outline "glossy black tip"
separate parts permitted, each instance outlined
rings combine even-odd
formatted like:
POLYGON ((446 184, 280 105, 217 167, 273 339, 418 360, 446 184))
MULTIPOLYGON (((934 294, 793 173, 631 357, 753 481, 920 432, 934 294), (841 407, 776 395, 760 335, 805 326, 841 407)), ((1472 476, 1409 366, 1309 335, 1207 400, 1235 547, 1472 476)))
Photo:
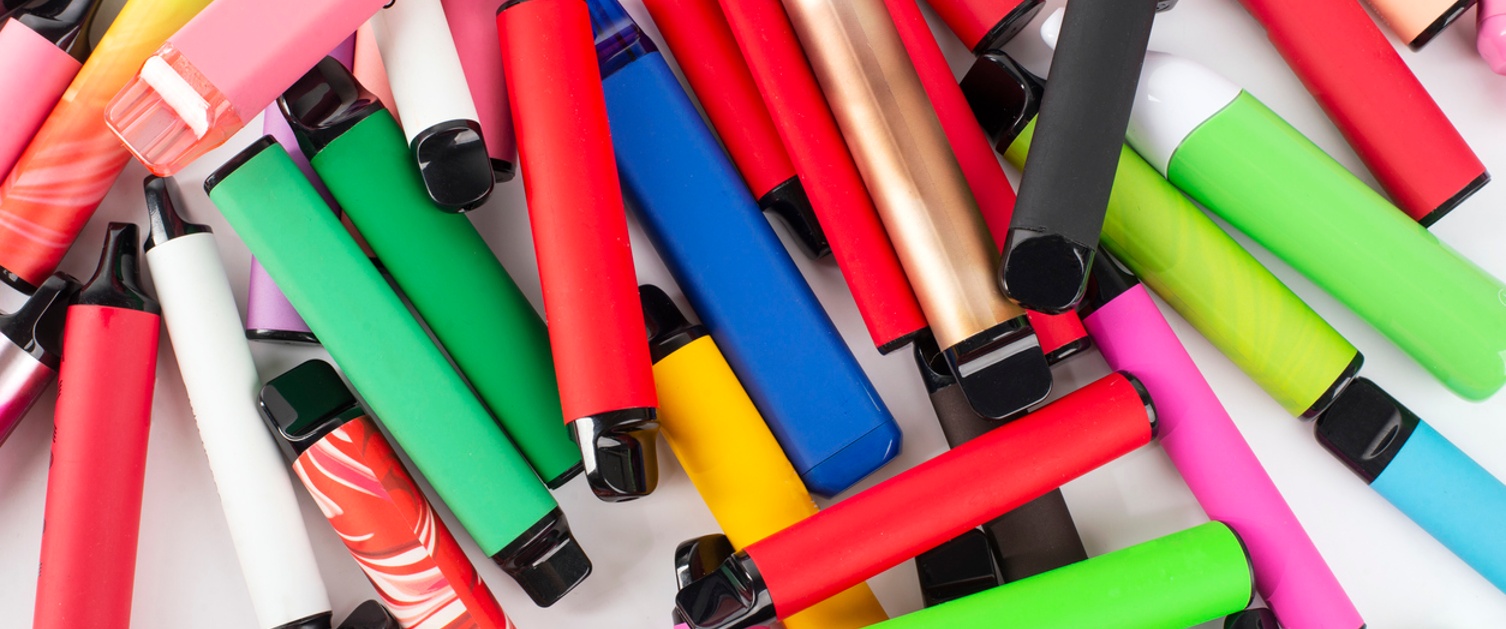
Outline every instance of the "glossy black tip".
POLYGON ((1419 51, 1434 39, 1440 33, 1448 27, 1472 6, 1476 4, 1478 0, 1458 0, 1444 12, 1407 45, 1414 51, 1419 51))
POLYGON ((139 241, 137 224, 112 222, 108 225, 99 263, 93 276, 84 286, 75 299, 74 304, 112 307, 136 310, 160 315, 160 306, 140 288, 139 275, 138 245, 139 241))
POLYGON ((204 188, 207 194, 212 194, 213 190, 222 182, 234 174, 238 169, 251 161, 262 152, 276 146, 281 147, 272 136, 266 135, 253 142, 219 167, 205 179, 204 188))
POLYGON ((1148 419, 1151 437, 1156 438, 1159 434, 1159 423, 1158 412, 1153 397, 1144 383, 1131 373, 1126 371, 1116 372, 1126 379, 1135 390, 1144 408, 1148 419))
POLYGON ((649 339, 649 345, 652 361, 656 363, 696 340, 707 335, 707 331, 704 326, 691 323, 665 291, 654 285, 640 285, 639 291, 649 339))
POLYGON ((52 276, 37 289, 19 309, 12 313, 0 314, 0 331, 14 344, 44 365, 55 371, 59 368, 62 351, 62 340, 67 309, 81 287, 77 280, 67 274, 59 272, 52 276))
POLYGON ((298 139, 300 147, 310 159, 351 128, 371 115, 384 109, 382 103, 359 83, 350 70, 331 57, 326 57, 296 82, 278 99, 279 108, 288 121, 298 139))
POLYGON ((516 175, 516 165, 511 161, 495 159, 490 159, 495 182, 500 183, 508 182, 514 179, 516 175))
POLYGON ((374 600, 369 600, 364 602, 353 611, 341 624, 339 629, 401 629, 402 625, 398 621, 382 604, 374 600))
POLYGON ((759 200, 759 206, 765 212, 779 216, 788 228, 804 253, 815 260, 831 256, 831 248, 798 175, 781 183, 763 195, 759 200))
POLYGON ((967 339, 943 351, 949 370, 959 384, 969 404, 977 414, 989 419, 1002 420, 1015 415, 1044 400, 1051 391, 1053 380, 1051 371, 1036 336, 1023 315, 967 339))
POLYGON ((1044 92, 1044 82, 1026 70, 1003 51, 991 50, 977 58, 959 84, 974 114, 998 153, 1004 153, 1037 115, 1044 92))
POLYGON ((1364 355, 1356 349, 1355 354, 1345 368, 1333 382, 1307 410, 1301 415, 1301 419, 1307 420, 1315 418, 1328 409, 1343 391, 1358 375, 1364 363, 1364 355))
POLYGON ((185 220, 177 209, 175 184, 172 179, 148 176, 144 182, 149 234, 143 250, 149 251, 153 248, 172 239, 196 233, 208 233, 212 231, 208 226, 189 222, 185 220))
POLYGON ((718 570, 722 564, 734 555, 735 551, 728 537, 722 533, 704 536, 683 542, 676 549, 674 559, 675 573, 678 587, 682 589, 718 570))
POLYGON ((258 400, 261 413, 278 439, 288 460, 292 460, 348 420, 364 414, 356 399, 332 365, 322 360, 309 360, 274 378, 262 387, 258 400))
POLYGON ((1024 0, 1008 13, 975 44, 972 51, 976 55, 981 55, 988 51, 1000 48, 1015 37, 1032 20, 1045 4, 1045 0, 1024 0))
POLYGON ((332 625, 332 613, 327 611, 293 621, 273 628, 274 629, 329 629, 332 625))
POLYGON ((657 485, 658 471, 656 448, 659 426, 654 408, 632 408, 576 419, 570 423, 572 434, 581 448, 586 476, 594 494, 604 502, 621 502, 636 499, 651 494, 657 485))
POLYGON ((1386 468, 1405 444, 1422 420, 1367 378, 1357 378, 1341 393, 1330 407, 1317 419, 1315 436, 1322 445, 1345 463, 1368 483, 1374 481, 1386 468))
POLYGON ((1430 227, 1459 206, 1465 200, 1472 196, 1486 185, 1491 182, 1492 178, 1488 171, 1482 173, 1449 199, 1418 221, 1423 227, 1430 227))
POLYGON ((470 120, 453 120, 434 125, 420 132, 411 142, 411 149, 429 197, 443 209, 456 212, 465 212, 482 205, 491 194, 495 183, 492 165, 479 124, 470 120))
POLYGON ((1003 577, 996 560, 996 552, 988 536, 977 529, 973 529, 939 546, 916 557, 916 566, 925 608, 932 607, 994 588, 1003 583, 1003 577))
POLYGON ((1269 609, 1261 607, 1248 609, 1227 617, 1224 624, 1224 629, 1280 629, 1275 616, 1269 609))
POLYGON ((591 562, 574 537, 563 513, 559 508, 555 508, 527 531, 491 557, 508 575, 512 577, 536 604, 547 608, 557 602, 587 578, 592 570, 591 562))
POLYGON ((1095 249, 1072 241, 1060 235, 1011 228, 998 275, 1001 291, 1025 308, 1047 314, 1058 315, 1074 309, 1084 296, 1095 253, 1095 249))
POLYGON ((259 329, 247 329, 245 333, 247 339, 252 341, 273 342, 300 344, 318 344, 319 342, 316 336, 311 332, 269 329, 259 329))
POLYGON ((753 560, 745 553, 739 552, 728 558, 714 572, 681 588, 676 597, 676 609, 691 629, 745 629, 774 622, 777 616, 771 594, 753 560))
POLYGON ((928 332, 917 337, 914 342, 914 355, 921 378, 927 389, 928 394, 934 394, 957 383, 945 358, 935 339, 933 334, 928 332))
POLYGON ((1100 248, 1093 261, 1090 279, 1087 290, 1079 308, 1080 315, 1086 318, 1121 295, 1140 285, 1138 277, 1109 252, 1100 248))

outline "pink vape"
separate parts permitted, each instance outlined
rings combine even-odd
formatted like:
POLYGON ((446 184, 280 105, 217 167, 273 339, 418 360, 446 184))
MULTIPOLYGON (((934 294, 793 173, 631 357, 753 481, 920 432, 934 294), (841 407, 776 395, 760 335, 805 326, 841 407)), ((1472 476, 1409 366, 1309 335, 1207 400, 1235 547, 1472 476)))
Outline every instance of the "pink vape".
POLYGON ((1495 73, 1506 75, 1506 0, 1480 0, 1477 11, 1478 27, 1478 51, 1495 73))
POLYGON ((101 0, 32 0, 11 8, 8 14, 0 9, 0 117, 0 181, 4 180, 30 141, 80 69, 89 51, 88 31, 101 0))
POLYGON ((442 4, 472 97, 497 181, 509 181, 514 177, 517 152, 502 67, 499 32, 496 27, 495 16, 499 3, 492 0, 442 0, 442 4))
POLYGON ((199 156, 221 145, 389 1, 385 0, 217 0, 169 38, 106 108, 106 123, 154 174, 165 177, 176 173, 199 156))

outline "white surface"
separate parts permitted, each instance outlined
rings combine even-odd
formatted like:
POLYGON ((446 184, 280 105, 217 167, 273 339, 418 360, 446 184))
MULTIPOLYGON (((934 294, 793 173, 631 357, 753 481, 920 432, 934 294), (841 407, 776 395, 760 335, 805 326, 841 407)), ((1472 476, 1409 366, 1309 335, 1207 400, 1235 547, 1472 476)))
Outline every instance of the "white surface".
MULTIPOLYGON (((1169 309, 1162 308, 1369 623, 1376 629, 1499 627, 1506 614, 1506 597, 1390 506, 1317 445, 1308 426, 1292 418, 1169 309)), ((171 352, 165 345, 160 364, 145 494, 133 627, 257 629, 171 352)), ((716 528, 682 471, 662 447, 662 483, 655 495, 630 504, 601 504, 578 478, 557 493, 577 535, 596 564, 592 578, 553 608, 539 609, 464 539, 481 573, 520 627, 538 629, 665 628, 672 599, 671 552, 677 542, 716 528)), ((1247 88, 1357 173, 1362 166, 1236 0, 1187 0, 1157 19, 1152 47, 1200 61, 1247 88)), ((1477 405, 1458 399, 1351 313, 1265 252, 1254 253, 1366 354, 1365 372, 1498 476, 1506 473, 1506 394, 1477 405)), ((1167 534, 1205 519, 1164 455, 1150 446, 1067 486, 1066 493, 1089 551, 1098 554, 1167 534)), ((52 401, 42 401, 0 452, 0 627, 29 627, 39 550, 52 401)), ((1472 18, 1466 18, 1419 53, 1402 53, 1488 165, 1506 176, 1506 77, 1493 75, 1474 53, 1472 18)), ((835 267, 794 256, 905 431, 904 453, 863 487, 941 452, 944 442, 907 351, 880 357, 873 349, 835 267)), ((1431 231, 1496 275, 1506 277, 1506 250, 1498 243, 1506 228, 1506 182, 1489 185, 1431 231)), ((538 284, 520 183, 501 185, 490 203, 472 214, 509 269, 538 306, 538 284)), ((249 256, 198 187, 201 179, 257 134, 247 131, 179 176, 190 220, 213 224, 242 301, 249 256)), ((307 497, 302 497, 304 515, 338 613, 344 614, 373 592, 307 497)), ((145 170, 132 164, 64 265, 76 275, 91 273, 106 220, 145 221, 139 186, 145 170)), ((907 563, 870 581, 891 615, 919 608, 913 570, 907 563)), ((1106 373, 1101 360, 1094 355, 1074 359, 1058 370, 1059 393, 1106 373)), ((311 354, 284 346, 259 346, 256 357, 265 376, 282 372, 311 354)), ((640 279, 668 285, 667 274, 634 226, 640 279)), ((1030 66, 1043 70, 1048 56, 1029 30, 1012 48, 1030 66)), ((966 69, 965 53, 947 32, 939 31, 957 72, 966 69)), ((630 0, 630 11, 646 24, 646 11, 630 0)))

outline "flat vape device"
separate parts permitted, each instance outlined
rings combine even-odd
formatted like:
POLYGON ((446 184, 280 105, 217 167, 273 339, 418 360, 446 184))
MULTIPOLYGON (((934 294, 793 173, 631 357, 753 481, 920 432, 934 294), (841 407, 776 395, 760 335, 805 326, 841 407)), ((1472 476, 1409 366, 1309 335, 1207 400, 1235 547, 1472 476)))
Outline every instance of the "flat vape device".
POLYGON ((872 339, 882 354, 902 347, 928 324, 846 144, 807 61, 799 40, 779 0, 721 0, 721 7, 793 163, 872 339))
POLYGON ((58 273, 45 281, 16 312, 0 314, 0 332, 7 341, 0 345, 0 446, 7 439, 32 406, 54 380, 58 373, 65 318, 73 296, 80 289, 77 281, 66 274, 58 273))
POLYGON ((1495 586, 1506 591, 1506 543, 1496 526, 1506 509, 1506 486, 1434 429, 1368 379, 1360 378, 1350 385, 1317 421, 1315 434, 1319 442, 1367 482, 1370 486, 1495 586))
POLYGON ((675 603, 692 629, 739 629, 787 617, 1005 513, 1148 442, 1154 434, 1154 409, 1138 383, 1126 374, 1112 374, 1045 407, 847 499, 780 532, 745 547, 713 573, 680 590, 675 603), (926 518, 908 517, 924 511, 926 518))
POLYGON ((426 193, 421 176, 408 159, 403 132, 374 96, 360 87, 350 72, 332 58, 326 58, 285 93, 280 102, 316 172, 376 253, 390 275, 438 341, 546 485, 558 488, 581 471, 581 454, 560 422, 562 413, 545 324, 467 217, 439 211, 426 193))
POLYGON ((624 190, 664 261, 710 329, 807 488, 818 495, 834 497, 873 472, 899 452, 902 433, 795 265, 661 55, 615 0, 591 0, 612 139, 624 190))
POLYGON ((990 538, 980 530, 973 529, 915 558, 917 576, 920 584, 924 607, 929 608, 995 588, 1005 582, 999 569, 994 546, 990 538))
MULTIPOLYGON (((661 429, 669 445, 726 536, 711 536, 721 541, 727 552, 706 564, 711 571, 733 552, 815 514, 818 508, 729 364, 704 326, 690 324, 664 291, 647 284, 640 287, 660 402, 661 429)), ((787 629, 856 629, 889 619, 867 585, 862 583, 786 621, 787 629)))
POLYGON ((565 420, 581 447, 588 480, 598 498, 610 501, 634 499, 651 493, 657 483, 655 393, 622 197, 588 7, 585 0, 507 0, 497 14, 505 72, 518 140, 524 183, 565 420))
POLYGON ((1044 0, 929 0, 928 4, 967 47, 975 54, 982 54, 987 51, 1000 48, 1022 30, 1035 16, 1045 4, 1044 0))
POLYGON ((1085 322, 1110 368, 1135 373, 1157 404, 1160 444, 1210 519, 1227 523, 1243 539, 1252 563, 1256 588, 1290 629, 1328 627, 1358 629, 1364 624, 1343 589, 1303 527, 1176 336, 1143 285, 1106 250, 1095 257, 1093 280, 1084 304, 1085 322))
POLYGON ((1210 522, 1187 530, 1078 563, 1017 583, 1005 585, 930 609, 926 609, 877 625, 872 629, 989 629, 1003 625, 1047 629, 1076 629, 1086 627, 1114 627, 1118 629, 1158 629, 1195 626, 1245 608, 1253 594, 1248 563, 1239 536, 1222 523, 1210 522))
POLYGON ((1476 0, 1367 0, 1368 4, 1374 9, 1397 36, 1413 50, 1420 50, 1476 3, 1476 0))
POLYGON ((1225 618, 1224 629, 1281 629, 1274 614, 1268 608, 1258 607, 1242 611, 1225 618))
POLYGON ((1479 53, 1496 74, 1506 74, 1506 0, 1479 0, 1477 12, 1477 46, 1479 53))
POLYGON ((155 174, 168 177, 232 137, 308 69, 387 3, 383 0, 219 0, 170 37, 141 67, 139 73, 110 103, 105 112, 106 122, 136 157, 155 174))
MULTIPOLYGON (((1490 176, 1479 159, 1359 3, 1352 0, 1240 0, 1247 10, 1264 25, 1273 43, 1399 208, 1425 226, 1433 224, 1490 181, 1490 176)), ((1419 6, 1432 4, 1426 0, 1407 0, 1419 6)))
POLYGON ((1044 400, 1052 388, 1051 370, 1023 311, 996 289, 992 273, 998 252, 927 95, 882 0, 790 0, 787 10, 870 192, 933 333, 971 406, 981 415, 995 419, 1008 417, 1044 400))
POLYGON ((396 104, 405 115, 403 129, 425 188, 432 201, 445 211, 462 212, 477 208, 492 194, 495 176, 477 111, 441 0, 410 0, 388 4, 371 21, 396 104))
POLYGON ((328 362, 313 359, 269 381, 259 394, 261 413, 296 473, 385 603, 397 612, 397 619, 403 628, 485 627, 503 629, 512 626, 487 586, 385 438, 328 362))
POLYGON ((1153 0, 1076 0, 1042 26, 1043 35, 1056 50, 1051 65, 1051 87, 1040 100, 1037 123, 1037 143, 1024 167, 1019 194, 999 270, 1000 288, 1026 308, 1056 315, 1073 309, 1083 295, 1100 235, 1115 170, 1156 8, 1153 0))
POLYGON ((127 223, 109 223, 97 272, 74 297, 66 318, 46 499, 45 518, 33 627, 37 629, 76 629, 80 627, 125 627, 129 625, 161 316, 157 304, 139 289, 137 261, 137 226, 127 223))
POLYGON ((196 422, 259 627, 281 629, 327 629, 331 623, 331 606, 306 531, 297 498, 276 445, 266 431, 257 411, 257 394, 261 384, 213 233, 208 226, 188 222, 179 214, 171 180, 149 177, 144 184, 149 228, 145 254, 196 422))
POLYGON ((700 104, 761 209, 782 218, 803 250, 815 259, 831 255, 831 248, 745 60, 716 0, 645 0, 644 4, 690 86, 700 98, 700 104))
POLYGON ((442 0, 441 4, 462 66, 464 75, 485 143, 496 182, 505 182, 513 179, 516 171, 517 149, 500 54, 500 40, 494 17, 495 4, 489 0, 442 0))
POLYGON ((0 107, 5 111, 6 123, 0 130, 0 182, 4 179, 81 68, 90 51, 88 32, 101 0, 30 0, 7 12, 0 9, 0 73, 0 107))
POLYGON ((55 271, 61 260, 131 158, 103 121, 105 106, 130 79, 146 58, 176 29, 187 22, 211 0, 128 0, 68 88, 72 96, 54 107, 0 187, 0 280, 29 294, 55 271))
POLYGON ((1486 399, 1506 383, 1506 285, 1438 241, 1248 93, 1197 62, 1155 52, 1148 59, 1128 137, 1135 149, 1179 188, 1318 284, 1370 323, 1461 396, 1474 400, 1486 399))
POLYGON ((589 574, 591 564, 573 538, 559 506, 510 440, 284 150, 270 138, 262 138, 206 179, 208 194, 236 232, 271 274, 367 403, 486 555, 491 556, 539 605, 553 604, 589 574))

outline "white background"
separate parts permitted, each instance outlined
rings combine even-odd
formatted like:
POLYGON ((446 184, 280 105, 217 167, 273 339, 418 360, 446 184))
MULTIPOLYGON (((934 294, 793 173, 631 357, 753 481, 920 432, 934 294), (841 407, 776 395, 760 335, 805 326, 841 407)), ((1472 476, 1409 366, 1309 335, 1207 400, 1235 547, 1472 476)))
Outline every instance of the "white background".
MULTIPOLYGON (((1162 308, 1372 628, 1498 627, 1506 616, 1506 597, 1371 491, 1313 440, 1311 427, 1292 418, 1173 312, 1162 308)), ((133 615, 134 627, 257 629, 164 330, 154 408, 133 615)), ((538 609, 466 539, 462 542, 517 625, 533 629, 664 628, 674 593, 670 555, 678 541, 717 530, 716 525, 666 447, 661 449, 662 483, 654 496, 628 504, 599 503, 579 478, 556 493, 596 567, 591 579, 551 609, 538 609)), ((1152 47, 1200 60, 1243 85, 1354 171, 1363 173, 1362 166, 1236 0, 1184 0, 1176 10, 1158 17, 1152 47)), ((1506 475, 1506 394, 1476 405, 1457 398, 1350 312, 1259 248, 1252 251, 1365 353, 1365 372, 1497 475, 1506 475)), ((1088 549, 1096 555, 1177 531, 1206 519, 1163 453, 1152 445, 1065 487, 1066 494, 1088 549)), ((29 627, 34 597, 53 403, 49 392, 0 451, 0 628, 29 627)), ((1506 177, 1506 78, 1493 75, 1474 53, 1473 12, 1420 53, 1402 54, 1490 168, 1506 177)), ((860 489, 938 454, 945 445, 907 350, 881 357, 873 348, 835 266, 794 257, 905 431, 904 452, 860 489)), ((1505 278, 1506 182, 1488 186, 1432 229, 1435 234, 1497 276, 1505 278)), ((476 222, 535 305, 541 304, 521 184, 500 185, 490 203, 473 213, 476 222)), ((202 193, 202 178, 261 132, 259 122, 179 176, 190 220, 213 224, 239 296, 243 300, 248 253, 202 193)), ((374 593, 306 495, 303 510, 339 618, 374 593)), ((82 278, 91 274, 106 221, 145 222, 140 185, 144 170, 131 164, 63 266, 82 278)), ((870 581, 892 616, 920 607, 913 568, 906 563, 870 581)), ((1094 354, 1074 359, 1058 370, 1058 395, 1107 373, 1102 360, 1094 354)), ((316 352, 265 344, 256 348, 259 367, 271 377, 316 352)), ((670 285, 667 274, 635 223, 634 242, 640 280, 670 285)), ((1010 49, 1043 74, 1048 56, 1031 29, 1020 36, 1010 49)), ((943 27, 938 31, 957 72, 967 69, 967 53, 943 27)), ((629 10, 652 31, 638 0, 628 0, 629 10)), ((1480 522, 1492 534, 1501 534, 1501 522, 1480 522)))

